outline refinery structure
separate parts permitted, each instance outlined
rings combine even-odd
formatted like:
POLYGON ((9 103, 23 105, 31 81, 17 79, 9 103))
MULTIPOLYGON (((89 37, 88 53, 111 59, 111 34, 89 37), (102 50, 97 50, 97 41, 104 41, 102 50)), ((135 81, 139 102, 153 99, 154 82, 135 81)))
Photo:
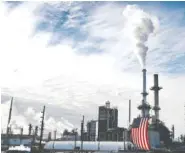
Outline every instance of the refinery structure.
MULTIPOLYGON (((98 110, 98 116, 97 120, 93 120, 87 121, 86 127, 85 129, 84 115, 81 124, 81 134, 79 135, 76 133, 67 138, 69 139, 60 138, 56 138, 56 130, 54 139, 51 138, 51 131, 48 135, 48 139, 43 140, 44 122, 45 105, 41 115, 40 137, 38 132, 38 127, 35 127, 35 132, 33 135, 31 132, 31 125, 29 125, 29 130, 28 135, 23 135, 23 129, 19 130, 22 132, 18 135, 11 134, 11 129, 9 125, 11 117, 13 97, 11 101, 9 117, 7 127, 7 133, 2 135, 2 145, 6 145, 8 142, 8 145, 16 145, 23 144, 28 146, 33 144, 39 148, 43 147, 47 150, 53 149, 53 142, 56 146, 60 151, 60 147, 68 147, 64 144, 68 144, 72 143, 74 148, 71 148, 68 146, 71 149, 78 148, 76 149, 94 148, 94 150, 105 150, 101 149, 102 145, 108 146, 114 148, 128 148, 128 143, 130 147, 134 147, 131 142, 130 137, 130 129, 132 128, 131 111, 131 100, 129 100, 129 111, 128 109, 129 116, 129 120, 130 124, 129 128, 118 127, 118 111, 117 107, 111 108, 110 101, 106 101, 104 106, 99 106, 98 110), (46 145, 43 144, 44 140, 46 143, 46 145)), ((146 88, 146 69, 142 69, 143 79, 143 83, 142 100, 141 105, 138 106, 138 110, 142 111, 139 117, 151 117, 151 122, 149 126, 150 127, 148 132, 149 136, 150 143, 153 148, 160 146, 161 138, 160 134, 161 134, 159 123, 160 125, 159 110, 160 110, 159 103, 159 90, 162 89, 158 84, 158 74, 154 74, 154 86, 150 89, 154 91, 154 108, 147 102, 147 96, 148 94, 146 88), (155 113, 155 116, 150 116, 150 110, 153 109, 155 113)), ((174 128, 173 130, 173 138, 174 136, 174 128)))
POLYGON ((161 146, 161 142, 166 145, 169 145, 174 138, 174 125, 171 132, 160 119, 159 116, 160 107, 159 104, 159 92, 162 87, 159 87, 159 83, 158 74, 154 74, 154 85, 150 88, 154 93, 154 106, 152 107, 147 100, 147 95, 148 95, 146 87, 147 83, 147 72, 146 68, 142 68, 142 73, 143 82, 142 89, 142 99, 141 103, 138 107, 138 110, 142 113, 138 117, 131 119, 131 100, 129 100, 129 108, 128 112, 129 116, 129 128, 122 127, 118 127, 118 121, 119 113, 117 107, 111 107, 110 101, 106 101, 104 106, 99 106, 98 109, 97 119, 88 121, 85 129, 85 116, 83 116, 81 123, 80 133, 79 135, 76 128, 70 133, 66 131, 61 138, 56 138, 56 130, 53 139, 51 137, 51 131, 48 135, 48 139, 43 139, 45 110, 45 105, 43 108, 41 119, 41 125, 39 126, 40 134, 38 134, 38 125, 36 128, 34 133, 31 133, 31 127, 33 126, 29 125, 29 131, 27 136, 23 135, 23 129, 20 129, 20 135, 14 135, 11 131, 10 125, 13 103, 13 99, 12 97, 10 108, 8 121, 7 126, 7 130, 5 134, 1 134, 2 140, 1 145, 5 148, 11 145, 18 145, 23 144, 29 146, 34 146, 39 148, 39 150, 44 149, 49 151, 52 150, 65 150, 65 148, 69 150, 81 150, 85 149, 91 151, 95 151, 99 150, 106 151, 107 147, 107 151, 132 148, 136 148, 136 146, 131 143, 131 131, 134 121, 139 118, 150 118, 150 121, 148 131, 149 140, 151 148, 157 148, 161 146), (150 112, 151 108, 154 111, 155 115, 151 116, 150 112))
MULTIPOLYGON (((174 125, 171 132, 160 119, 159 91, 163 88, 159 87, 159 83, 158 74, 154 74, 154 85, 150 88, 154 93, 154 106, 152 107, 147 100, 147 96, 148 94, 146 86, 147 86, 147 71, 145 61, 146 56, 148 48, 145 44, 148 39, 149 35, 154 32, 155 27, 152 18, 144 12, 134 7, 133 6, 134 13, 130 16, 129 25, 135 25, 132 31, 133 33, 129 33, 130 36, 134 37, 134 46, 135 52, 137 56, 142 67, 142 76, 143 80, 142 91, 142 99, 141 103, 138 107, 138 110, 142 113, 132 120, 131 115, 131 100, 128 101, 129 107, 128 113, 129 115, 129 127, 118 127, 118 119, 119 115, 118 108, 112 107, 108 98, 104 106, 97 106, 98 112, 95 120, 90 120, 85 123, 85 116, 82 117, 81 123, 79 123, 80 129, 80 135, 77 131, 77 128, 70 132, 66 130, 60 138, 56 138, 56 131, 54 131, 54 138, 51 138, 51 132, 48 133, 48 138, 43 138, 44 128, 45 111, 47 111, 47 108, 43 107, 41 119, 41 124, 35 127, 34 132, 30 123, 29 130, 27 135, 23 135, 23 128, 20 129, 20 134, 13 134, 13 130, 10 125, 12 113, 13 103, 13 99, 12 97, 10 108, 8 120, 6 133, 1 133, 1 150, 6 150, 10 146, 15 146, 23 144, 41 152, 44 150, 45 152, 60 151, 93 151, 91 152, 100 151, 110 151, 110 152, 129 149, 137 150, 137 148, 132 141, 131 136, 131 130, 133 127, 133 123, 136 119, 141 118, 150 118, 150 122, 148 128, 149 141, 151 148, 170 147, 174 138, 174 125), (153 116, 150 114, 150 110, 153 110, 155 114, 153 116), (139 20, 135 20, 136 17, 139 20)), ((128 15, 128 10, 124 10, 123 15, 128 15)))

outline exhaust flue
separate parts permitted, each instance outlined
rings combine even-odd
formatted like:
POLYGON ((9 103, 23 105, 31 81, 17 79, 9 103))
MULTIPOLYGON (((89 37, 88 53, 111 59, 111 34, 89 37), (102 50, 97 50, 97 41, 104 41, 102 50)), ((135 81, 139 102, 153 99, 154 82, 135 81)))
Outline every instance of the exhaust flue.
POLYGON ((146 97, 148 94, 146 91, 146 69, 144 69, 142 70, 143 74, 143 94, 142 92, 143 98, 143 103, 146 103, 146 97))
POLYGON ((154 90, 154 104, 153 111, 154 109, 156 119, 159 120, 159 109, 160 111, 159 102, 159 90, 163 88, 161 87, 159 87, 158 84, 158 74, 154 74, 154 86, 150 88, 152 89, 150 90, 154 90))
POLYGON ((142 104, 139 106, 138 107, 139 110, 141 110, 141 113, 142 117, 149 117, 149 112, 151 108, 149 104, 147 102, 146 97, 148 94, 146 91, 146 69, 144 69, 142 70, 143 74, 143 92, 141 93, 143 98, 142 100, 142 104))

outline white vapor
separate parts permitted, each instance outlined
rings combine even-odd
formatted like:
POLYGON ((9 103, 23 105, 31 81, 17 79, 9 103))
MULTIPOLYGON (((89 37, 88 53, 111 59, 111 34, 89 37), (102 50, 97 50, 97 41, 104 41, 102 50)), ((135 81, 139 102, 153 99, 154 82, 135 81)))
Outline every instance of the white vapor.
POLYGON ((136 54, 143 69, 145 67, 146 61, 146 57, 148 49, 148 48, 146 45, 146 43, 151 33, 152 34, 154 32, 155 28, 155 21, 157 21, 155 17, 153 17, 142 10, 137 6, 135 5, 129 5, 128 7, 127 5, 123 12, 124 21, 126 22, 124 29, 124 33, 125 31, 129 37, 130 37, 132 42, 135 47, 134 46, 134 51, 136 54))

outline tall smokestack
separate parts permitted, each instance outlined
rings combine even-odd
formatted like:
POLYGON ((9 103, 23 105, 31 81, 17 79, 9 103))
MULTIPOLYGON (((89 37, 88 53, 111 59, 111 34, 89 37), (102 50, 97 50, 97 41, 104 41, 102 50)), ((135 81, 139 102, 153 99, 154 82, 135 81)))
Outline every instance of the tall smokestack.
POLYGON ((161 87, 159 87, 158 82, 158 74, 154 74, 154 86, 149 89, 154 90, 154 104, 153 111, 154 109, 156 119, 159 120, 159 109, 160 111, 159 102, 159 90, 163 88, 161 87))
POLYGON ((142 100, 142 104, 138 106, 138 109, 141 110, 141 116, 144 117, 149 117, 149 112, 151 108, 149 104, 147 103, 146 98, 146 97, 148 94, 146 91, 146 69, 144 69, 142 70, 143 74, 143 92, 141 93, 143 98, 142 100))
POLYGON ((143 94, 142 92, 143 98, 143 103, 146 103, 146 97, 148 94, 146 91, 146 69, 144 69, 142 70, 143 74, 143 94))

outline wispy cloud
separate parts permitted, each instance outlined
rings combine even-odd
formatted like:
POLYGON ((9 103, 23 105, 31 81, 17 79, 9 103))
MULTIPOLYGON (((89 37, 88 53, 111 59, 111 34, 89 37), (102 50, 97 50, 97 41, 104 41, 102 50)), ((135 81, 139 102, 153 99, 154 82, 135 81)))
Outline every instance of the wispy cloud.
MULTIPOLYGON (((97 110, 98 106, 104 104, 105 100, 110 100, 113 105, 119 107, 119 126, 127 126, 128 107, 127 102, 131 98, 133 102, 133 117, 137 116, 139 112, 136 107, 141 101, 141 90, 142 80, 139 63, 133 52, 133 47, 124 33, 125 22, 122 15, 122 12, 127 4, 115 3, 99 3, 101 5, 85 3, 76 3, 72 5, 59 3, 37 3, 24 3, 18 6, 11 11, 7 12, 7 7, 4 3, 0 3, 0 16, 1 20, 0 29, 1 34, 0 39, 1 40, 0 51, 2 59, 0 64, 2 75, 2 80, 1 84, 3 95, 15 96, 16 111, 14 108, 13 120, 20 119, 19 125, 26 127, 28 123, 27 119, 35 124, 39 124, 37 120, 43 105, 46 105, 46 110, 47 114, 46 121, 46 130, 50 131, 56 128, 62 130, 67 127, 71 128, 80 126, 81 115, 85 115, 87 119, 97 119, 97 110), (29 113, 37 114, 31 118, 29 113), (48 126, 56 124, 56 127, 48 126)), ((160 103, 162 110, 160 113, 161 119, 165 121, 168 126, 175 124, 177 131, 177 135, 183 132, 183 109, 185 81, 185 70, 183 58, 185 53, 185 47, 184 43, 185 29, 181 21, 183 17, 184 9, 177 11, 172 9, 167 13, 162 12, 166 9, 148 9, 142 6, 139 6, 149 13, 158 17, 160 21, 160 25, 158 30, 154 35, 150 37, 148 43, 149 51, 147 56, 148 82, 147 87, 153 86, 153 79, 152 74, 156 72, 159 73, 160 85, 164 87, 160 94, 160 103), (170 112, 177 110, 176 116, 170 112), (173 18, 176 13, 177 18, 173 18), (179 120, 175 119, 178 115, 179 120), (171 18, 175 19, 172 22, 171 18)), ((8 100, 7 98, 0 104, 4 107, 3 115, 8 116, 8 100)), ((148 101, 153 105, 153 95, 150 91, 148 101)), ((3 128, 6 124, 6 119, 3 118, 3 128)))

